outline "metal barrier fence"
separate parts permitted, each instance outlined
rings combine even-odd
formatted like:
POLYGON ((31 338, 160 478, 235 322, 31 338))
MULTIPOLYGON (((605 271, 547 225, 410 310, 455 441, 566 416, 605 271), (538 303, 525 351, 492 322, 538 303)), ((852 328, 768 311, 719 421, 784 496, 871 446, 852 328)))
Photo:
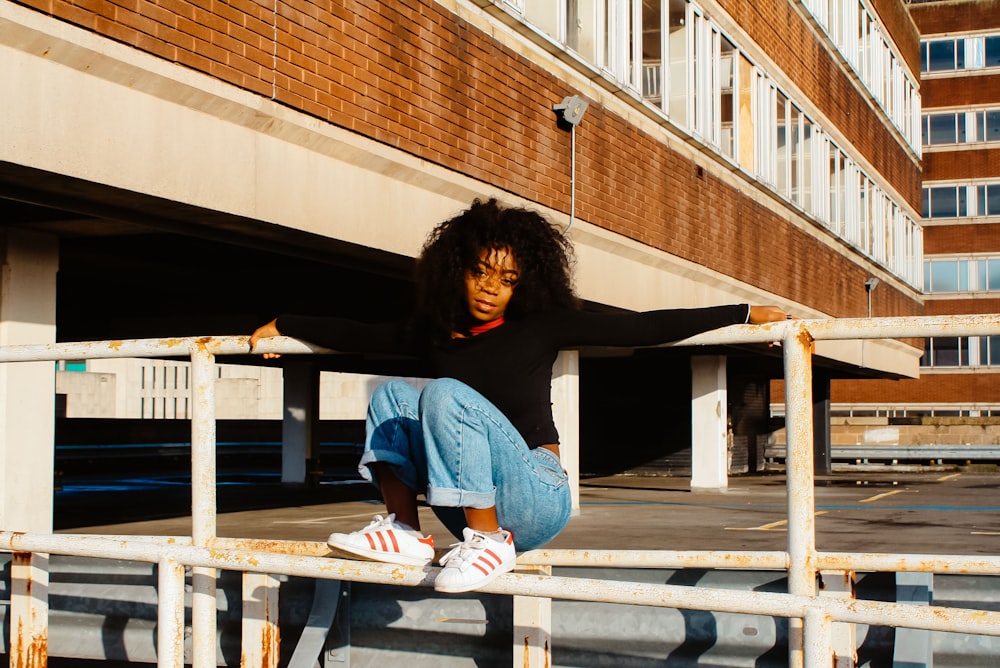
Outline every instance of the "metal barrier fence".
MULTIPOLYGON (((783 353, 786 394, 788 543, 786 552, 694 551, 535 550, 518 555, 518 572, 502 576, 482 591, 514 596, 514 665, 550 666, 550 605, 552 598, 766 615, 789 618, 789 667, 852 666, 854 660, 835 647, 834 623, 861 624, 1000 636, 1000 612, 860 600, 847 596, 818 595, 816 583, 819 572, 894 571, 1000 575, 1000 557, 820 552, 816 551, 811 380, 814 341, 1000 334, 1000 314, 983 315, 829 320, 793 320, 761 326, 739 325, 708 332, 671 345, 713 345, 747 343, 781 343, 783 353), (788 576, 788 593, 738 591, 551 576, 552 566, 761 569, 784 570, 788 576)), ((410 586, 431 586, 438 570, 324 557, 324 544, 216 537, 215 407, 216 356, 248 354, 247 337, 208 337, 10 346, 0 347, 0 362, 126 357, 190 357, 192 364, 192 525, 190 537, 53 535, 0 531, 0 550, 12 552, 10 619, 10 667, 43 667, 47 660, 47 560, 50 553, 158 563, 158 667, 180 668, 184 666, 185 570, 191 568, 193 667, 216 666, 216 582, 218 570, 243 572, 242 666, 277 667, 277 575, 410 586)), ((262 341, 257 353, 309 354, 333 352, 292 339, 278 338, 262 341)))

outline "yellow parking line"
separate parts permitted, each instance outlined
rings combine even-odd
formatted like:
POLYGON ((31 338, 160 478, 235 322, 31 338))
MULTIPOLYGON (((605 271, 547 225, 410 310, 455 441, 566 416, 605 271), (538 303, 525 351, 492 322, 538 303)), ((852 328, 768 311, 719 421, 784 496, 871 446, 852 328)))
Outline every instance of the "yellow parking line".
MULTIPOLYGON (((788 523, 788 519, 757 526, 759 527, 726 527, 725 530, 742 531, 767 531, 781 528, 782 530, 788 523)), ((829 511, 817 511, 814 516, 825 514, 829 511)))
POLYGON ((894 490, 888 492, 882 493, 859 501, 859 503, 863 503, 875 501, 884 498, 900 493, 914 490, 894 490))
POLYGON ((953 479, 958 477, 963 474, 959 473, 955 473, 944 476, 937 479, 937 481, 945 481, 953 479))

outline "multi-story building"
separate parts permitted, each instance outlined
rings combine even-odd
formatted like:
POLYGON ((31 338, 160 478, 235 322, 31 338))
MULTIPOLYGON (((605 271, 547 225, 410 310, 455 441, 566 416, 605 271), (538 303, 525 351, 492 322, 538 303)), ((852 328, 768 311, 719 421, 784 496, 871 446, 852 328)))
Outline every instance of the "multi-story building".
MULTIPOLYGON (((917 31, 901 0, 428 0, 317 2, 86 1, 0 0, 0 196, 4 257, 0 343, 246 333, 281 310, 377 317, 404 306, 410 266, 431 226, 483 196, 537 208, 568 229, 576 247, 578 291, 590 308, 641 310, 735 302, 776 303, 805 318, 854 316, 922 314, 920 47, 917 31)), ((763 457, 759 443, 768 430, 769 382, 781 376, 780 351, 754 346, 691 350, 656 349, 621 357, 582 351, 579 365, 580 435, 585 468, 642 466, 696 446, 714 452, 730 423, 731 470, 754 470, 763 457), (692 386, 720 399, 692 418, 692 386), (700 416, 716 425, 699 439, 700 416)), ((29 444, 51 438, 36 422, 50 415, 51 369, 0 376, 5 411, 3 488, 15 498, 26 485, 51 485, 50 471, 34 476, 29 444), (19 408, 30 395, 37 410, 19 408)), ((825 342, 817 347, 817 378, 917 376, 922 349, 912 341, 825 342)), ((709 474, 705 486, 724 484, 725 468, 709 474)), ((325 369, 349 366, 348 361, 325 359, 325 369)))
MULTIPOLYGON (((924 229, 923 289, 926 315, 993 313, 1000 311, 1000 1, 947 0, 909 3, 908 10, 920 34, 921 141, 923 148, 922 202, 921 222, 924 229)), ((1000 415, 1000 340, 996 337, 937 337, 927 340, 918 379, 836 384, 833 398, 842 413, 917 418, 928 416, 966 418, 969 426, 989 421, 980 419, 1000 415)), ((947 435, 956 444, 969 440, 967 436, 947 435)), ((935 439, 928 430, 917 440, 935 439)))

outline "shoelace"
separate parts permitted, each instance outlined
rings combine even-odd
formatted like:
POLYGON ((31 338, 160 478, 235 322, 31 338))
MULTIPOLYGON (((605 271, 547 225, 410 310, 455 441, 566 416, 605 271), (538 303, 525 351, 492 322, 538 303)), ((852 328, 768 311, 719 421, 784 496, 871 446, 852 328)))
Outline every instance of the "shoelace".
POLYGON ((386 529, 394 529, 394 514, 389 514, 389 516, 384 518, 380 515, 376 515, 373 521, 363 529, 354 533, 365 533, 373 530, 385 528, 386 529))
POLYGON ((457 543, 451 545, 452 549, 439 559, 440 565, 444 566, 455 560, 454 566, 461 570, 467 567, 477 560, 480 555, 487 549, 490 539, 480 534, 474 534, 471 540, 457 543))

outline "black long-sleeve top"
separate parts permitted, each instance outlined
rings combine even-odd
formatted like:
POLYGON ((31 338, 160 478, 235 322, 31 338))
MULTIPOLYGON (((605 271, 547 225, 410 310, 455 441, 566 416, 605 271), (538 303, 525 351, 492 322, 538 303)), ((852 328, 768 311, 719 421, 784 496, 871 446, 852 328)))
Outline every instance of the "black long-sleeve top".
POLYGON ((341 352, 403 354, 425 359, 434 377, 454 378, 477 390, 507 416, 531 448, 557 443, 559 439, 553 420, 551 400, 551 372, 558 352, 563 349, 586 346, 641 347, 676 341, 719 327, 748 322, 749 305, 740 304, 692 309, 675 309, 633 313, 597 313, 578 310, 555 310, 506 321, 500 326, 478 335, 435 342, 405 336, 403 323, 370 324, 341 318, 281 315, 276 324, 281 334, 341 352))

